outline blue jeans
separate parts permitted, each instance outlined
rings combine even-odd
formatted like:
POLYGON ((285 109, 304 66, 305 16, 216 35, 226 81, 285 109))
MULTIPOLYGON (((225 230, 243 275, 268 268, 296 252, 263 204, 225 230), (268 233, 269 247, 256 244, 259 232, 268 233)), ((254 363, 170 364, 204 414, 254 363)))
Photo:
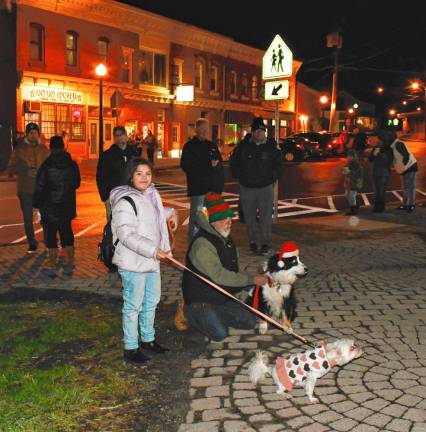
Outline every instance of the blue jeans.
POLYGON ((159 272, 151 272, 145 273, 135 272, 119 269, 123 285, 123 298, 122 321, 124 337, 124 346, 126 350, 137 349, 139 345, 138 334, 138 327, 143 342, 151 342, 155 340, 155 333, 154 324, 156 307, 160 300, 161 294, 161 277, 159 272))
POLYGON ((198 232, 198 228, 196 225, 196 216, 199 210, 203 207, 204 203, 205 195, 198 195, 194 196, 190 196, 190 211, 189 224, 188 233, 189 245, 196 234, 198 232))
POLYGON ((417 172, 413 171, 412 172, 408 172, 402 175, 403 185, 403 205, 407 206, 414 206, 416 201, 416 180, 417 172))

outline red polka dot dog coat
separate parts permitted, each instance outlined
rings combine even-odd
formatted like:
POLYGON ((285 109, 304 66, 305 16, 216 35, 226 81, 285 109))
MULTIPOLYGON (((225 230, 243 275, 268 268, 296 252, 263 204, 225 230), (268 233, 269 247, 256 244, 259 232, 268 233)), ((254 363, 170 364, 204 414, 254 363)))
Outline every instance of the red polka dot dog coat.
POLYGON ((309 374, 313 372, 320 377, 324 375, 337 363, 331 362, 327 359, 325 348, 326 344, 324 341, 320 341, 315 349, 311 349, 304 352, 290 355, 285 358, 280 355, 276 360, 276 369, 279 380, 288 392, 292 391, 293 387, 306 381, 309 374))

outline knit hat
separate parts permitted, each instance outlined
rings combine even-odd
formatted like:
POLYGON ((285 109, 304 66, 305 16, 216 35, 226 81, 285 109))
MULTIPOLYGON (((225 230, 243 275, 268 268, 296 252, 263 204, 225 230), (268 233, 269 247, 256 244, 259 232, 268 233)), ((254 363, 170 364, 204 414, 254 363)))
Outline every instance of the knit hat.
POLYGON ((25 131, 26 135, 27 135, 31 132, 29 131, 36 130, 38 132, 40 132, 39 126, 35 123, 31 122, 27 124, 25 131))
POLYGON ((253 132, 259 129, 267 130, 266 129, 266 125, 265 127, 264 121, 262 117, 256 117, 252 119, 251 130, 253 132))
POLYGON ((278 265, 280 268, 284 268, 284 263, 283 259, 286 258, 295 257, 299 256, 299 251, 297 246, 296 243, 289 241, 290 242, 285 242, 282 246, 279 253, 279 258, 278 265))
POLYGON ((227 202, 226 202, 221 194, 217 194, 212 192, 208 192, 205 196, 205 207, 206 207, 210 223, 219 221, 223 220, 227 218, 232 218, 234 215, 227 202))
POLYGON ((62 136, 52 136, 50 139, 50 149, 53 150, 59 150, 64 149, 64 142, 62 136))

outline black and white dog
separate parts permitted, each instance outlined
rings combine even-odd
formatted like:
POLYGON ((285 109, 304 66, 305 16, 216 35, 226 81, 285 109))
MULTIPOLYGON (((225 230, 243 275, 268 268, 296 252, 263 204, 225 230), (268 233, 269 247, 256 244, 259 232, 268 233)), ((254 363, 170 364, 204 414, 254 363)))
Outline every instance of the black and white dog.
MULTIPOLYGON (((270 257, 263 267, 265 275, 269 276, 271 283, 261 286, 257 286, 250 291, 246 303, 281 323, 286 327, 291 329, 291 322, 296 318, 296 300, 295 291, 293 285, 299 277, 306 276, 308 269, 299 259, 299 251, 295 242, 287 242, 282 245, 279 253, 270 257)), ((268 327, 267 322, 262 320, 259 326, 259 330, 261 334, 266 334, 268 327)))

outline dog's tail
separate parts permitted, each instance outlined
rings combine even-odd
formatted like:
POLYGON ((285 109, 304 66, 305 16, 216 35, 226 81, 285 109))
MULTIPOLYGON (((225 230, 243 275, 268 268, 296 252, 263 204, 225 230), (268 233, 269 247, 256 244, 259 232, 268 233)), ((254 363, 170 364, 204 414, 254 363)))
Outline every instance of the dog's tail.
POLYGON ((267 374, 271 375, 272 371, 270 366, 268 366, 268 359, 265 353, 261 351, 258 351, 249 366, 249 374, 251 382, 255 385, 261 380, 264 379, 267 374))

